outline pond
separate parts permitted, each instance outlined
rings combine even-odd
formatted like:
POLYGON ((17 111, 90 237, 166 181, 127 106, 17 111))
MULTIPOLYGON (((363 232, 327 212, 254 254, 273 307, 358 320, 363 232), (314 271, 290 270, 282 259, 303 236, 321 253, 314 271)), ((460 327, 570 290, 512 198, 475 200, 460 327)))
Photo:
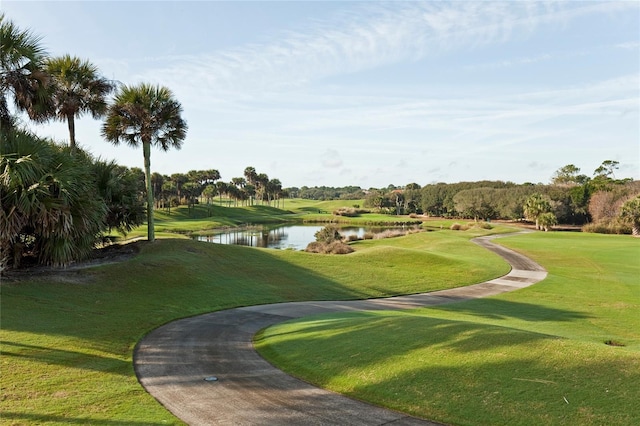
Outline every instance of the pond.
MULTIPOLYGON (((265 227, 237 228, 225 230, 211 235, 193 237, 199 241, 202 241, 221 244, 227 244, 279 249, 283 249, 304 250, 310 242, 315 241, 315 233, 327 225, 286 225, 275 227, 265 227)), ((379 232, 383 229, 389 228, 371 227, 340 227, 339 230, 343 236, 357 235, 361 239, 366 232, 379 232)))

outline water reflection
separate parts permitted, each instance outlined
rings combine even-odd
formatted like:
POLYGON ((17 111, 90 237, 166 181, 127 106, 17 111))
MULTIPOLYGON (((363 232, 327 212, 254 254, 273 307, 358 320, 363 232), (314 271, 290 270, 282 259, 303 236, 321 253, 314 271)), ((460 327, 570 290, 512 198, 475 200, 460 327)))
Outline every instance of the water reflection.
MULTIPOLYGON (((214 243, 240 245, 266 248, 285 249, 304 250, 310 242, 315 241, 315 233, 326 226, 322 225, 289 225, 272 228, 266 227, 236 228, 230 229, 211 235, 194 237, 196 240, 214 243)), ((356 235, 361 239, 366 232, 375 232, 375 228, 365 227, 347 227, 340 228, 340 232, 343 236, 356 235)))

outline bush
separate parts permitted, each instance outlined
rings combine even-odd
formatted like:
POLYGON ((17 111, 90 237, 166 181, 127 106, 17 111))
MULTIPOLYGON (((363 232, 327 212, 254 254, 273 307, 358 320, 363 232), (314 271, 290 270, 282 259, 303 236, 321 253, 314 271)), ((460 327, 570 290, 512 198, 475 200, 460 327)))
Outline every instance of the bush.
POLYGON ((465 225, 462 225, 458 223, 455 223, 451 225, 450 229, 453 230, 460 230, 465 231, 469 229, 469 226, 465 225))
POLYGON ((338 241, 342 239, 342 237, 338 230, 337 226, 330 225, 332 226, 327 226, 321 229, 314 234, 317 242, 330 243, 334 241, 338 241))
POLYGON ((350 246, 340 241, 333 241, 335 242, 329 244, 328 247, 327 253, 334 254, 348 254, 354 252, 354 249, 350 246))
POLYGON ((380 239, 397 237, 402 236, 406 236, 407 232, 403 230, 395 230, 391 229, 393 230, 386 230, 382 232, 378 233, 374 235, 374 239, 380 239))
POLYGON ((363 239, 366 240, 370 240, 374 238, 375 234, 372 232, 365 232, 363 236, 363 239))
POLYGON ((333 215, 348 217, 357 217, 364 213, 368 213, 369 211, 365 209, 359 209, 356 204, 353 208, 347 207, 342 207, 333 211, 333 215))
POLYGON ((304 251, 312 253, 329 254, 347 254, 355 251, 351 246, 346 244, 341 241, 334 241, 329 243, 316 241, 309 244, 304 251))
POLYGON ((491 225, 487 222, 482 222, 478 221, 480 222, 471 222, 461 228, 467 228, 461 230, 466 230, 472 228, 479 228, 488 230, 493 229, 492 225, 491 225))
POLYGON ((611 220, 607 221, 602 221, 595 223, 591 223, 587 224, 582 227, 582 232, 598 233, 605 234, 632 234, 632 228, 630 224, 621 223, 616 220, 611 220))

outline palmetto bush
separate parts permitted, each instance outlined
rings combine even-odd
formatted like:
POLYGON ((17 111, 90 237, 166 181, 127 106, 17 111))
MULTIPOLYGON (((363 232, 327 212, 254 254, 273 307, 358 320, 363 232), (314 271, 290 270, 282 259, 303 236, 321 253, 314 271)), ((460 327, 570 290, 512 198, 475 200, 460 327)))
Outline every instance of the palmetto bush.
POLYGON ((88 257, 105 225, 107 207, 101 197, 97 194, 96 185, 91 172, 91 158, 83 153, 72 154, 68 148, 62 147, 24 131, 11 131, 2 133, 3 141, 0 148, 0 195, 1 199, 0 218, 0 271, 9 266, 18 266, 23 255, 27 254, 35 258, 39 264, 64 265, 88 257))

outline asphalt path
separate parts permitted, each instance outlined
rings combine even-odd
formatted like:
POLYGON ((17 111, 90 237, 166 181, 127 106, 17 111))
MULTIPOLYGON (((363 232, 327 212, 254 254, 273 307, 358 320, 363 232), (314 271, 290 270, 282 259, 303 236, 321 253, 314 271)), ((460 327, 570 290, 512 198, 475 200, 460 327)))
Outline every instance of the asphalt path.
POLYGON ((542 267, 528 258, 511 250, 492 243, 492 239, 512 234, 476 238, 472 241, 504 258, 512 267, 509 274, 496 279, 469 286, 427 293, 369 300, 297 302, 263 305, 225 310, 174 321, 151 332, 140 341, 134 353, 134 368, 140 382, 147 391, 176 416, 190 425, 403 425, 435 425, 439 424, 359 401, 319 388, 286 374, 261 358, 253 348, 252 340, 255 333, 263 328, 288 320, 314 314, 363 310, 389 310, 408 309, 456 302, 495 295, 529 286, 544 279, 548 273, 542 267))

